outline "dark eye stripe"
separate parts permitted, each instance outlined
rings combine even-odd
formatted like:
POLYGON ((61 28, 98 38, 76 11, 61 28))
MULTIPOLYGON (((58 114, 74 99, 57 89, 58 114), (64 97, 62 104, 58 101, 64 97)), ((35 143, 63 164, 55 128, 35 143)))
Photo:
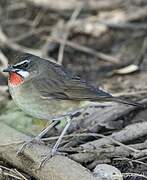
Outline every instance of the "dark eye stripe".
POLYGON ((23 69, 27 68, 30 62, 29 60, 25 60, 25 61, 18 63, 12 66, 15 68, 22 69, 23 69))
POLYGON ((24 64, 24 63, 28 63, 29 65, 30 61, 28 60, 24 60, 26 61, 23 61, 12 66, 16 67, 14 66, 20 66, 24 64))

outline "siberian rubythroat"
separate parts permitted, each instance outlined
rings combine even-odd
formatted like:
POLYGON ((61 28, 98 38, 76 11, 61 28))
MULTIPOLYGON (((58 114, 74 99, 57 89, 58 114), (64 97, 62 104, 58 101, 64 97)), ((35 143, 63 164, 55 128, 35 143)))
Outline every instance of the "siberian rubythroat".
MULTIPOLYGON (((54 155, 59 145, 62 138, 66 132, 70 124, 70 120, 74 114, 77 112, 79 107, 83 107, 87 106, 89 101, 114 101, 130 105, 137 106, 143 106, 142 104, 130 102, 114 97, 110 94, 106 92, 94 87, 78 77, 74 75, 64 68, 64 67, 52 62, 30 54, 26 54, 19 57, 19 63, 13 65, 9 65, 7 69, 4 69, 4 72, 9 72, 8 84, 10 93, 14 101, 18 107, 28 114, 36 118, 50 120, 54 121, 63 119, 63 117, 68 117, 68 122, 61 134, 60 138, 57 141, 52 150, 51 154, 54 155)), ((35 139, 37 140, 41 138, 51 127, 48 127, 40 133, 35 139)), ((28 144, 29 142, 25 143, 20 151, 28 144)))

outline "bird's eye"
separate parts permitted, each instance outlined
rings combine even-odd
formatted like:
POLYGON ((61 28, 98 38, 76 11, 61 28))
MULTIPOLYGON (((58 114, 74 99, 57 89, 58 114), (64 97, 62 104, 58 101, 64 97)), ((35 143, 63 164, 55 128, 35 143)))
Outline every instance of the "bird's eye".
POLYGON ((29 64, 27 63, 29 62, 25 62, 22 64, 23 68, 27 68, 29 64))

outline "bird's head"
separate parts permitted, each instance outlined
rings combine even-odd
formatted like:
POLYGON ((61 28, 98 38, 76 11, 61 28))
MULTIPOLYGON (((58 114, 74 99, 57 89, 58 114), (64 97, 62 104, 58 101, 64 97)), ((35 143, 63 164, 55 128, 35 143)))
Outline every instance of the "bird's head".
POLYGON ((38 74, 39 72, 39 63, 38 59, 39 57, 31 55, 29 55, 25 56, 27 55, 23 56, 19 58, 19 62, 13 65, 9 65, 6 69, 3 70, 3 72, 8 72, 9 74, 9 78, 8 80, 10 85, 17 86, 32 78, 38 74))

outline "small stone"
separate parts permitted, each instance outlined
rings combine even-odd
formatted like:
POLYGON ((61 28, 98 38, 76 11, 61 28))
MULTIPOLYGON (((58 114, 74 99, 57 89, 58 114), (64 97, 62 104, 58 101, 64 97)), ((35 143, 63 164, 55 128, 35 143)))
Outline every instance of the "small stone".
POLYGON ((106 164, 100 164, 96 166, 94 170, 94 174, 96 178, 97 177, 98 180, 101 180, 99 179, 104 180, 123 180, 123 177, 121 173, 118 169, 113 166, 106 164))

